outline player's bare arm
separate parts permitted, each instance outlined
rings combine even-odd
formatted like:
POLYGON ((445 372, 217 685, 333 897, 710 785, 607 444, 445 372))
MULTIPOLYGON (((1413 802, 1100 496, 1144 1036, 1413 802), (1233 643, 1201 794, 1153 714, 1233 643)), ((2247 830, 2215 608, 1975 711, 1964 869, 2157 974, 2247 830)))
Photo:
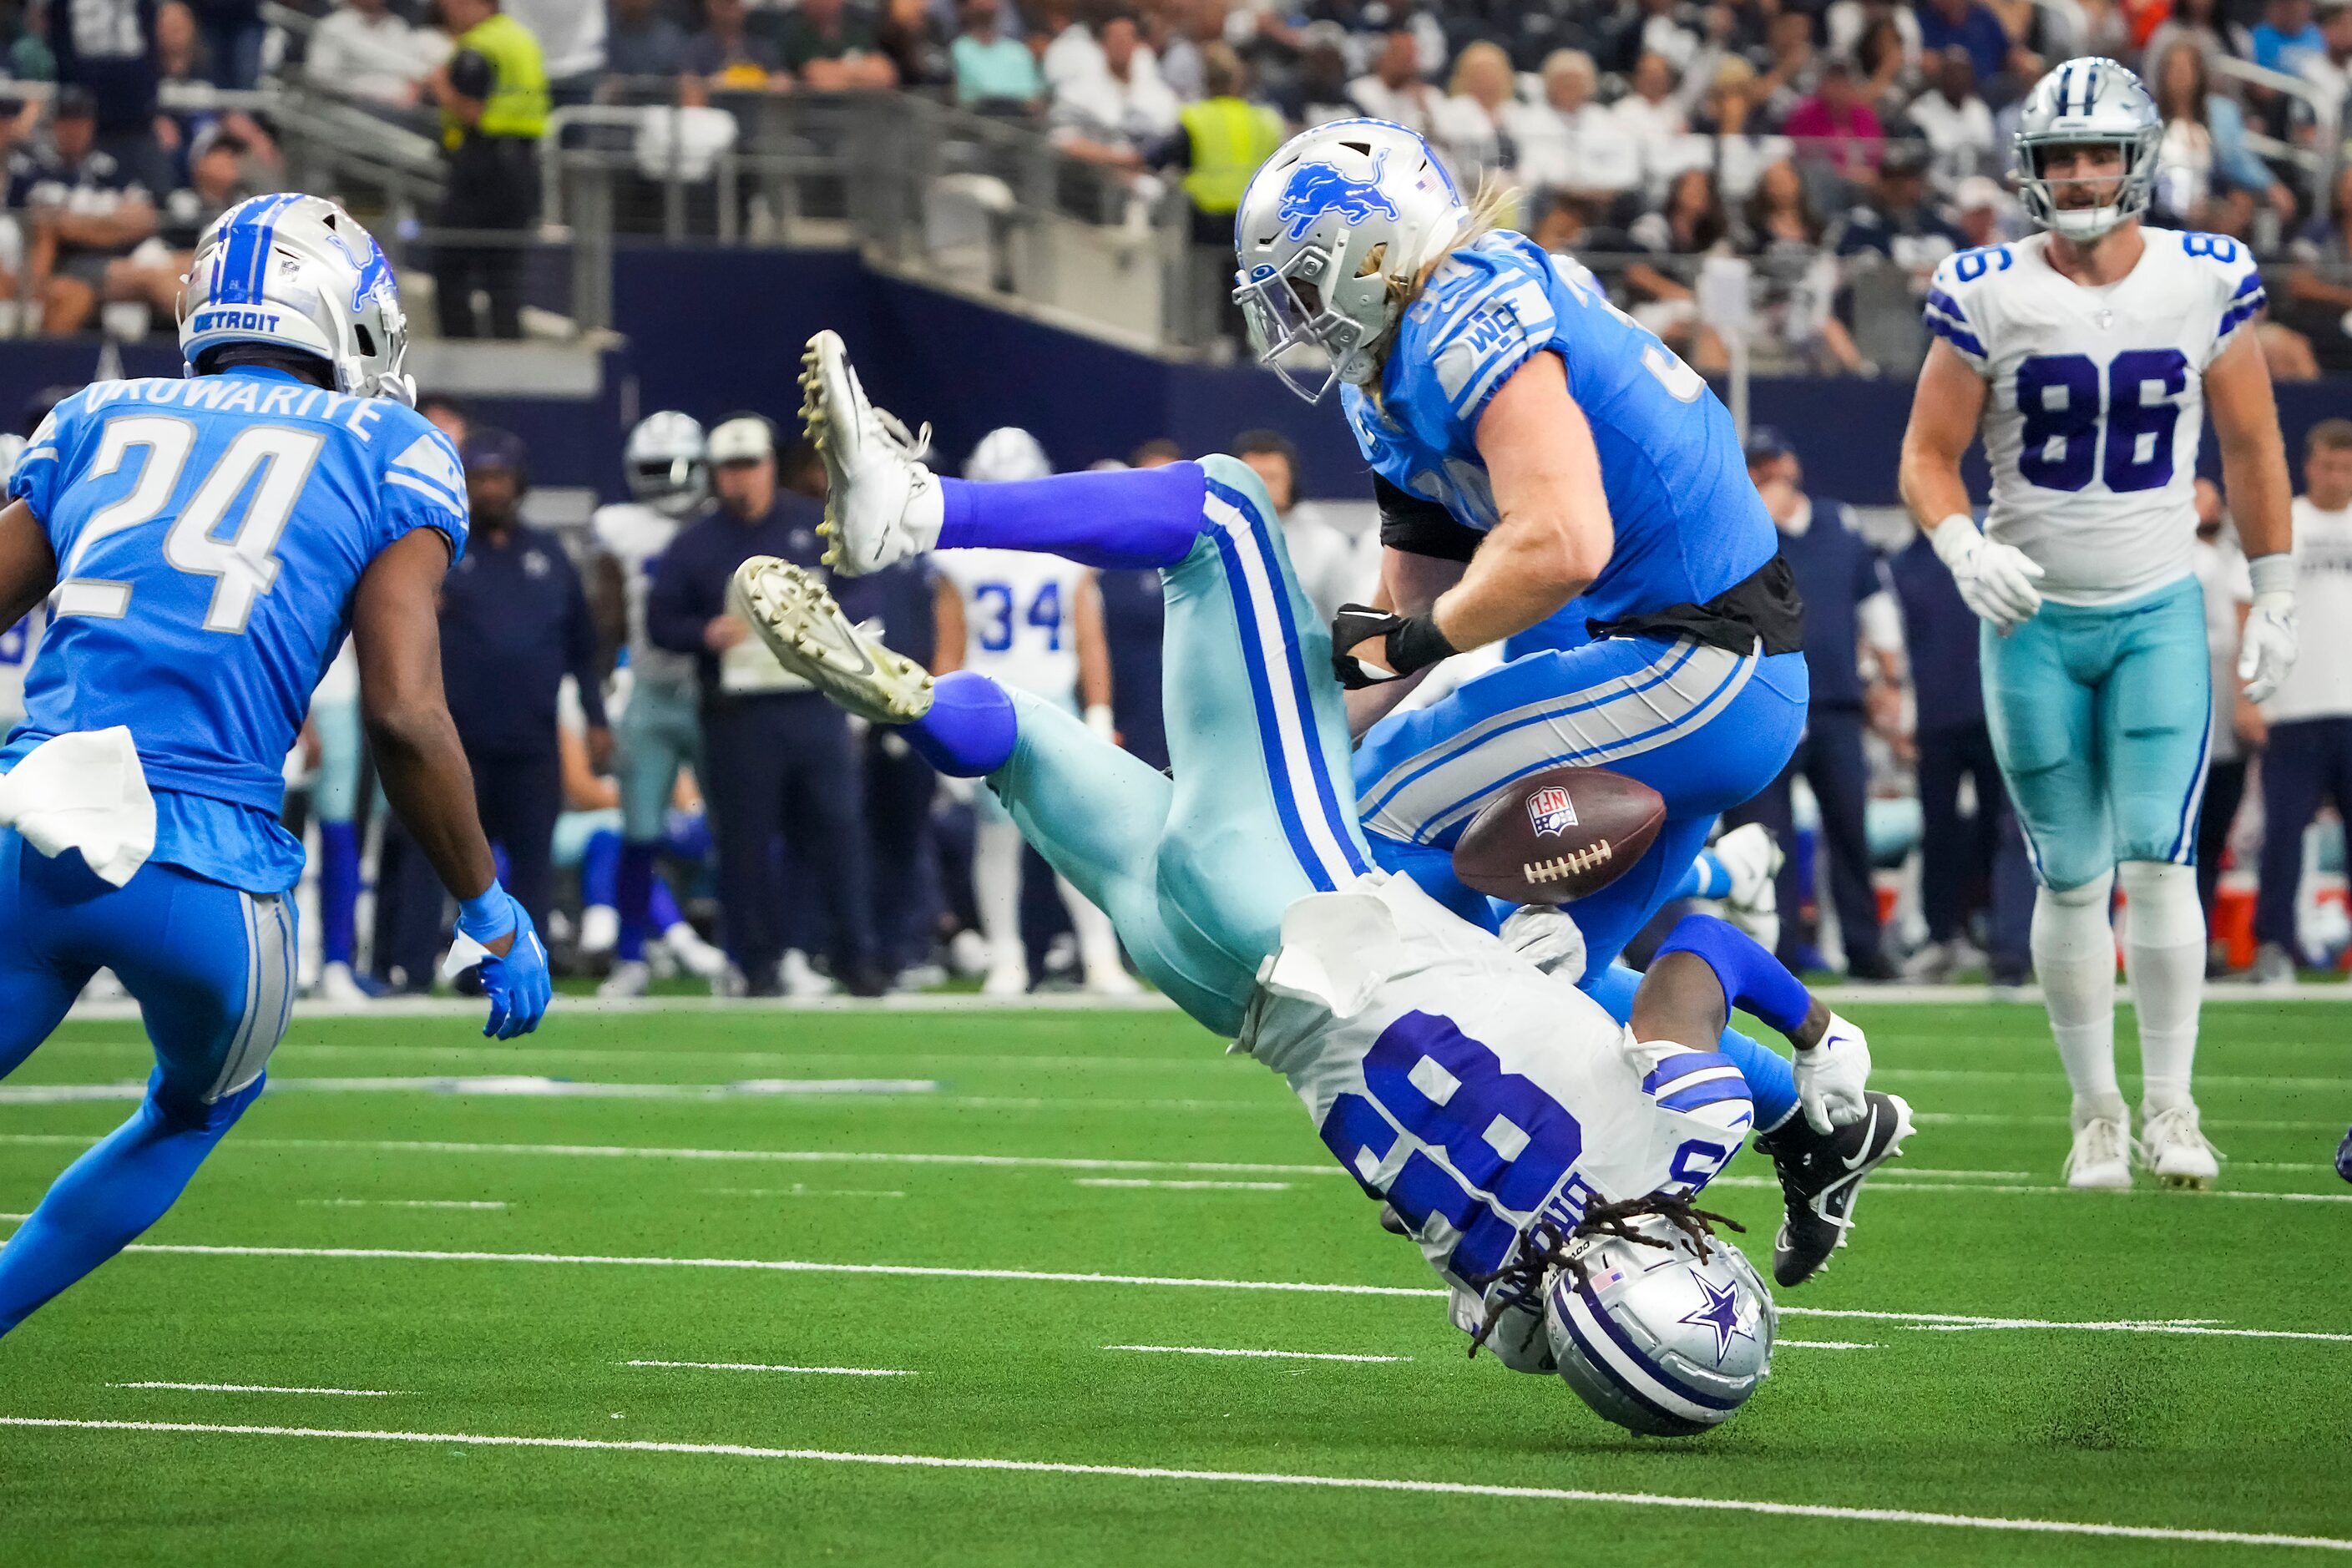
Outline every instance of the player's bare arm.
POLYGON ((1500 521, 1488 533, 1457 584, 1440 596, 1433 611, 1439 628, 1458 649, 1481 647, 1528 629, 1555 613, 1598 577, 1611 557, 1615 541, 1597 451, 1589 425, 1568 389, 1564 365, 1557 354, 1538 353, 1511 375, 1486 407, 1476 430, 1479 451, 1486 465, 1500 521))
POLYGON ((2243 331, 2204 373, 2204 387, 2221 452, 2224 479, 2255 590, 2255 599, 2242 626, 2240 679, 2244 684, 2242 701, 2250 708, 2273 693, 2294 662, 2296 649, 2293 586, 2291 484, 2270 374, 2256 338, 2243 331))
POLYGON ((1089 573, 1084 579, 1076 598, 1073 613, 1078 665, 1078 698, 1089 722, 1108 729, 1112 691, 1112 671, 1100 588, 1096 574, 1089 573))
POLYGON ((935 650, 930 668, 934 676, 943 675, 963 668, 968 632, 961 595, 952 582, 941 575, 934 583, 935 650))
POLYGON ((57 562, 47 536, 27 504, 20 499, 0 509, 0 616, 5 616, 0 625, 13 626, 47 596, 55 584, 57 562))
MULTIPOLYGON (((353 601, 352 629, 360 660, 362 710, 371 745, 388 799, 446 887, 462 899, 479 895, 496 881, 496 866, 476 816, 472 777, 443 692, 436 603, 439 584, 449 563, 448 542, 436 531, 417 529, 383 551, 362 577, 353 601)), ((513 931, 487 946, 502 955, 513 931)))
POLYGON ((1987 384, 1945 340, 1935 340, 1921 370, 1899 459, 1898 484, 1909 510, 1953 575, 1972 612, 2003 630, 2028 620, 2040 608, 2041 595, 2032 584, 2043 570, 2015 548, 1986 540, 1974 523, 1972 504, 1960 471, 1961 458, 1975 437, 1987 401, 1987 384))

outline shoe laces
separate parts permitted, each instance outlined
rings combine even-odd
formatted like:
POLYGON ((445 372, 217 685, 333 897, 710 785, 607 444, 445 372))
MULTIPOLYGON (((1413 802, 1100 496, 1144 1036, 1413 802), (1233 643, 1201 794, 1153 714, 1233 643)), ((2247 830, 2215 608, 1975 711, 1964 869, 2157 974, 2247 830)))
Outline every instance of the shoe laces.
POLYGON ((2203 1149, 2217 1159, 2227 1158, 2202 1135, 2196 1109, 2192 1106, 2173 1106, 2147 1117, 2141 1141, 2142 1149, 2152 1149, 2161 1144, 2175 1143, 2203 1149))
POLYGON ((2131 1157, 2140 1152, 2139 1145, 2128 1137, 2125 1122, 2114 1119, 2097 1118, 2084 1123, 2078 1131, 2062 1173, 2071 1176, 2081 1165, 2120 1162, 2127 1163, 2131 1157))

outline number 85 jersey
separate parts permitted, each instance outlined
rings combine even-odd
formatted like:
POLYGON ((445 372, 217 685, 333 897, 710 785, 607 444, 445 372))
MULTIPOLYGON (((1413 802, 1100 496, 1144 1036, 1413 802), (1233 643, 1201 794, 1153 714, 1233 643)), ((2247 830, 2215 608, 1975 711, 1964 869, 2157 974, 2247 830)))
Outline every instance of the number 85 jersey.
POLYGON ((2048 234, 1953 256, 1937 269, 1925 309, 1926 323, 1990 384, 1981 430, 1993 480, 1988 534, 2025 552, 2045 570, 2042 593, 2063 605, 2117 604, 2191 574, 2194 537, 2193 484, 2203 416, 2202 374, 2266 304, 2261 279, 2246 248, 2227 237, 2144 227, 2145 252, 2128 275, 2106 288, 2088 288, 2062 276, 2047 260, 2048 234))
POLYGON ((355 398, 313 386, 282 372, 250 366, 200 377, 100 382, 59 403, 37 433, 7 487, 46 531, 58 563, 49 627, 26 683, 26 716, 0 753, 0 772, 52 735, 127 726, 159 809, 155 858, 253 893, 280 893, 299 879, 301 847, 278 824, 284 765, 316 688, 344 638, 357 582, 379 552, 420 526, 444 534, 455 559, 468 531, 465 483, 455 449, 417 413, 385 398, 355 398))

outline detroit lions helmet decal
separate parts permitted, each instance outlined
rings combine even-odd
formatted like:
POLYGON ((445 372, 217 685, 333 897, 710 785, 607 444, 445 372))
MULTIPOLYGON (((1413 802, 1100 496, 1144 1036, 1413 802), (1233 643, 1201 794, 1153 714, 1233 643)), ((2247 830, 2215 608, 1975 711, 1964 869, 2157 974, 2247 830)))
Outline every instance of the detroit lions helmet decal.
POLYGON ((1286 238, 1295 242, 1302 237, 1325 213, 1338 212, 1349 227, 1359 226, 1377 214, 1393 221, 1400 216, 1396 203, 1379 187, 1389 155, 1385 148, 1374 155, 1370 177, 1363 180, 1351 179, 1334 163, 1302 163, 1284 187, 1276 215, 1288 225, 1286 238))

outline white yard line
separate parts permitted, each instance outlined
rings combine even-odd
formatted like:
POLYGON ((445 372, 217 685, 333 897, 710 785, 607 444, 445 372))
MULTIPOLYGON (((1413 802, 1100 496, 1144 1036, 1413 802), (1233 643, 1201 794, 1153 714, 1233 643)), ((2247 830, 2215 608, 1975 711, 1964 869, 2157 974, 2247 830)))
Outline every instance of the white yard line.
POLYGON ((717 1195, 770 1197, 859 1197, 887 1199, 905 1199, 908 1195, 906 1192, 898 1190, 839 1189, 814 1188, 796 1183, 792 1187, 779 1188, 719 1187, 700 1189, 705 1194, 717 1195))
POLYGON ((1920 1167, 1889 1163, 1874 1173, 1874 1179, 1893 1176, 1909 1178, 1934 1178, 1991 1181, 2002 1180, 2029 1181, 2033 1173, 2022 1171, 1991 1171, 1920 1167))
POLYGON ((1884 1347, 1876 1343, 1836 1341, 1810 1341, 1777 1338, 1774 1342, 1774 1348, 1791 1348, 1843 1351, 1870 1350, 1884 1347))
POLYGON ((1293 1184, 1286 1182, 1243 1181, 1234 1180, 1074 1177, 1074 1184, 1083 1187, 1120 1189, 1202 1190, 1234 1190, 1265 1192, 1290 1191, 1293 1184))
POLYGON ((1318 1361, 1322 1362, 1396 1363, 1412 1362, 1412 1356, 1325 1352, 1309 1352, 1259 1349, 1239 1349, 1119 1344, 1103 1346, 1106 1351, 1175 1354, 1208 1357, 1318 1361))
POLYGON ((507 1208, 504 1199, 294 1199, 301 1208, 507 1208))
MULTIPOLYGON (((541 1076, 513 1074, 463 1077, 272 1078, 268 1092, 408 1093, 506 1098, 691 1100, 792 1096, 929 1096, 940 1087, 930 1079, 768 1079, 714 1084, 639 1084, 579 1081, 541 1076)), ((144 1079, 102 1084, 0 1085, 0 1105, 136 1100, 145 1097, 144 1079)))
MULTIPOLYGON (((2008 1126, 2067 1126, 2071 1120, 2065 1112, 2041 1113, 1914 1111, 1914 1121, 1925 1124, 1958 1124, 2008 1126)), ((2328 1132, 2332 1128, 2340 1136, 2342 1119, 2316 1119, 2298 1121, 2217 1119, 2208 1117, 2200 1119, 2202 1129, 2240 1131, 2328 1132)))
POLYGON ((618 1363, 635 1368, 680 1369, 872 1377, 894 1377, 917 1375, 915 1372, 906 1370, 750 1363, 714 1363, 664 1360, 634 1359, 618 1363))
POLYGON ((386 1207, 438 1210, 496 1211, 507 1209, 509 1205, 506 1201, 485 1200, 370 1199, 350 1198, 307 1198, 296 1200, 300 1206, 349 1207, 386 1207))
MULTIPOLYGON (((174 1256, 311 1258, 385 1261, 501 1263, 602 1267, 670 1268, 908 1278, 956 1279, 1423 1299, 1447 1297, 1444 1288, 1110 1274, 1104 1273, 797 1260, 556 1254, 475 1250, 133 1243, 128 1252, 174 1256)), ((2072 1330, 2352 1342, 2352 1333, 2212 1327, 2210 1319, 2102 1322, 2011 1319, 1985 1315, 1781 1307, 1782 1315, 1989 1328, 2072 1330)))
MULTIPOLYGON (((2230 1199, 2233 1200, 2296 1203, 2352 1204, 2352 1188, 2340 1193, 2263 1192, 2224 1187, 2200 1192, 2178 1192, 2148 1186, 2122 1191, 2085 1192, 2062 1185, 1921 1181, 1899 1181, 1891 1183, 1874 1182, 1870 1190, 1876 1192, 1932 1193, 2053 1196, 2063 1196, 2086 1201, 2121 1200, 2135 1197, 2158 1197, 2175 1202, 2230 1199)), ((1710 1186, 1779 1190, 1778 1180, 1758 1176, 1725 1176, 1715 1178, 1710 1186)))
POLYGON ((317 1440, 698 1456, 912 1468, 1080 1476, 1129 1480, 1282 1486, 1412 1495, 1439 1495, 1682 1510, 1998 1531, 2352 1552, 2352 1540, 2207 1529, 1967 1515, 1918 1510, 1418 1479, 1104 1465, 988 1458, 866 1453, 731 1444, 637 1441, 500 1435, 350 1430, 241 1425, 117 1421, 0 1415, 0 1426, 15 1427, 257 1436, 317 1440))
POLYGON ((163 1381, 141 1381, 109 1384, 111 1388, 226 1393, 240 1393, 360 1397, 395 1397, 399 1391, 362 1390, 340 1388, 242 1384, 163 1381))

